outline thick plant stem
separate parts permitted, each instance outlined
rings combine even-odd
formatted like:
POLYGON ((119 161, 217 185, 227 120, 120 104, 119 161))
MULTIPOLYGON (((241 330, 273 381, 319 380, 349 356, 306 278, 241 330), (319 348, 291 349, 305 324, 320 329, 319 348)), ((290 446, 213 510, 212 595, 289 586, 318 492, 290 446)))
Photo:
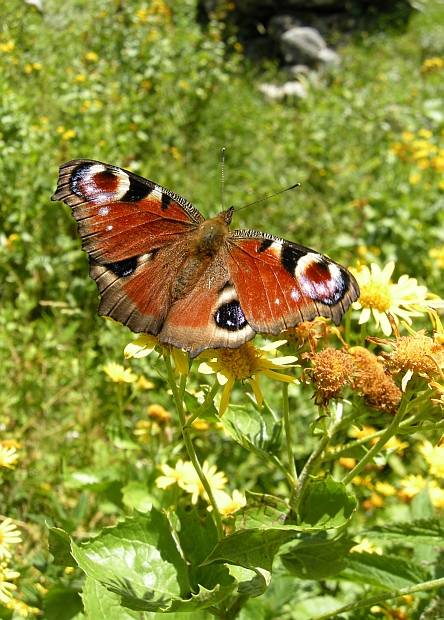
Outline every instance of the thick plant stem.
POLYGON ((324 435, 316 448, 312 453, 306 463, 301 473, 293 502, 292 507, 297 514, 299 507, 304 492, 308 482, 308 478, 315 466, 320 456, 330 442, 330 436, 324 435))
POLYGON ((196 454, 193 443, 190 436, 190 429, 187 423, 183 401, 180 397, 179 391, 175 379, 171 364, 170 354, 165 357, 165 365, 169 384, 172 391, 174 400, 182 431, 184 441, 188 455, 194 467, 211 504, 219 541, 224 537, 222 519, 211 488, 205 476, 196 454))
POLYGON ((373 458, 385 445, 391 437, 395 435, 402 420, 408 409, 409 401, 405 393, 401 403, 401 404, 396 414, 391 423, 387 428, 378 441, 357 464, 344 478, 342 481, 345 485, 352 481, 354 477, 358 475, 373 458))
POLYGON ((290 505, 292 505, 296 490, 297 478, 297 474, 292 446, 291 435, 291 429, 289 411, 288 386, 287 382, 282 382, 283 404, 283 415, 285 432, 286 442, 286 448, 289 471, 290 476, 292 480, 292 484, 290 498, 290 505))

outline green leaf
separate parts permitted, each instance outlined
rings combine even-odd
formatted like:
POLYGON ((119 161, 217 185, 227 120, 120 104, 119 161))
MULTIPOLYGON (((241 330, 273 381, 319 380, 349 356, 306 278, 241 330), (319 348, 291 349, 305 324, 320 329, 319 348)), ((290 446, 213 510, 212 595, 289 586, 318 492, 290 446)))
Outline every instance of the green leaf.
POLYGON ((130 609, 156 612, 189 611, 213 605, 225 599, 236 587, 235 580, 228 578, 229 583, 218 584, 211 591, 199 584, 196 593, 192 592, 188 580, 188 568, 177 545, 177 540, 171 530, 171 526, 165 514, 153 508, 149 513, 137 513, 114 527, 104 530, 95 540, 79 546, 72 542, 72 555, 87 575, 107 588, 122 597, 122 604, 130 609))
POLYGON ((147 489, 147 485, 135 480, 128 483, 129 484, 122 488, 122 492, 123 496, 122 501, 124 505, 142 512, 147 512, 153 507, 153 500, 147 489))
POLYGON ((420 543, 444 547, 444 516, 425 519, 417 519, 412 521, 396 523, 392 523, 384 525, 374 526, 364 531, 363 534, 373 537, 405 543, 411 543, 415 544, 420 543))
POLYGON ((79 592, 70 588, 66 588, 60 585, 56 585, 48 590, 44 597, 45 619, 50 620, 69 620, 83 610, 83 607, 79 592))
POLYGON ((265 402, 261 410, 250 402, 242 406, 230 405, 224 415, 220 420, 231 437, 251 452, 262 456, 270 454, 275 454, 280 448, 282 442, 283 430, 282 422, 278 421, 270 408, 265 402))
POLYGON ((71 554, 71 540, 68 534, 59 528, 51 527, 49 529, 49 551, 54 557, 54 562, 56 565, 63 566, 77 567, 77 564, 71 554))
POLYGON ((318 536, 311 536, 301 540, 286 553, 281 556, 281 561, 289 573, 301 579, 323 580, 328 578, 347 568, 350 549, 357 544, 349 539, 344 538, 333 540, 327 540, 318 536))
POLYGON ((280 546, 295 536, 297 532, 290 526, 286 528, 250 529, 243 531, 238 531, 222 539, 214 550, 206 560, 204 565, 215 563, 228 563, 244 567, 255 572, 255 577, 239 586, 239 592, 248 593, 252 597, 261 595, 266 589, 270 583, 273 560, 280 546))
POLYGON ((99 583, 91 578, 87 578, 85 582, 82 595, 85 611, 91 620, 97 619, 116 620, 140 620, 140 612, 129 610, 121 606, 120 597, 116 594, 110 591, 99 583))
POLYGON ((186 512, 180 508, 176 511, 180 522, 180 528, 177 534, 185 557, 189 564, 189 577, 192 589, 197 590, 198 583, 208 589, 213 589, 219 584, 225 586, 229 586, 234 583, 227 567, 220 565, 208 565, 200 566, 211 553, 218 542, 217 531, 213 519, 209 514, 204 518, 200 517, 195 507, 191 512, 186 512))
POLYGON ((368 585, 372 585, 383 589, 389 591, 413 586, 426 581, 431 578, 430 574, 426 571, 424 567, 397 557, 386 555, 382 555, 363 552, 364 553, 350 553, 348 560, 348 567, 340 573, 339 578, 368 585))
POLYGON ((340 482, 335 481, 330 474, 317 478, 311 477, 310 482, 302 498, 299 514, 301 522, 300 524, 302 528, 329 529, 343 527, 352 517, 357 505, 356 497, 348 495, 345 485, 340 482))
POLYGON ((242 530, 254 528, 283 526, 291 524, 296 526, 291 508, 285 501, 280 498, 271 495, 263 494, 259 494, 247 491, 246 493, 247 499, 247 505, 235 513, 235 524, 236 530, 242 530))

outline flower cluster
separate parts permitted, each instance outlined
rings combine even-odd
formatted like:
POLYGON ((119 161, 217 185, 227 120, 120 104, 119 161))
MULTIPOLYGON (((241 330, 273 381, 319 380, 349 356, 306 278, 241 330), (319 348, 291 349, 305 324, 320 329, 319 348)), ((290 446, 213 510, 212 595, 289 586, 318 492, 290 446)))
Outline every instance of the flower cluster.
MULTIPOLYGON (((165 464, 159 467, 163 474, 156 479, 156 484, 159 488, 164 489, 172 485, 176 484, 183 490, 191 495, 191 503, 196 504, 200 496, 204 501, 209 502, 209 498, 195 469, 191 462, 185 462, 180 459, 173 468, 165 464)), ((217 471, 217 467, 205 461, 202 467, 203 472, 211 488, 220 512, 226 516, 245 505, 246 499, 238 490, 234 490, 232 496, 224 491, 226 485, 228 481, 224 473, 217 471)))
POLYGON ((392 143, 391 148, 391 152, 397 157, 404 162, 414 164, 416 170, 410 175, 409 182, 413 185, 417 184, 422 178, 421 173, 429 168, 432 173, 439 175, 438 185, 441 190, 444 190, 444 179, 441 178, 444 171, 444 133, 435 136, 429 129, 421 129, 416 135, 408 131, 404 131, 401 136, 401 140, 392 143))

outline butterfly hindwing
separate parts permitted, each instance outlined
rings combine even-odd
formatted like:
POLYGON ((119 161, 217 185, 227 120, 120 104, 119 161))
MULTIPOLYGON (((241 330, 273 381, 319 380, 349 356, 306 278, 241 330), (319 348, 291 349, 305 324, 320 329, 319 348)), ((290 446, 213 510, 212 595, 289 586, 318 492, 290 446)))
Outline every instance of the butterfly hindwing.
POLYGON ((309 321, 318 316, 324 316, 339 324, 343 314, 350 305, 359 295, 359 288, 353 276, 343 267, 311 249, 260 232, 247 230, 231 232, 228 240, 229 248, 229 266, 230 276, 236 288, 244 314, 253 329, 259 332, 277 334, 283 329, 297 325, 300 321, 309 321))

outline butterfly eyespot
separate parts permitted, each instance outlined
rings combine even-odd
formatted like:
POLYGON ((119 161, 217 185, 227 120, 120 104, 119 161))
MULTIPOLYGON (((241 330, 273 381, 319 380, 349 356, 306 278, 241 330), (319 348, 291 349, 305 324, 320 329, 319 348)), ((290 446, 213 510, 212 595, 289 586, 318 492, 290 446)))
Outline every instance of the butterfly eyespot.
POLYGON ((132 258, 120 261, 106 265, 113 273, 119 277, 125 277, 132 274, 135 270, 137 266, 137 257, 132 257, 132 258))
POLYGON ((234 300, 219 307, 215 314, 215 321, 217 326, 228 331, 238 331, 244 329, 248 324, 238 300, 234 300))
POLYGON ((73 172, 70 183, 71 190, 78 196, 85 199, 90 202, 94 201, 99 204, 120 200, 127 194, 130 189, 130 180, 128 174, 122 170, 115 168, 110 168, 102 164, 81 163, 73 172))

